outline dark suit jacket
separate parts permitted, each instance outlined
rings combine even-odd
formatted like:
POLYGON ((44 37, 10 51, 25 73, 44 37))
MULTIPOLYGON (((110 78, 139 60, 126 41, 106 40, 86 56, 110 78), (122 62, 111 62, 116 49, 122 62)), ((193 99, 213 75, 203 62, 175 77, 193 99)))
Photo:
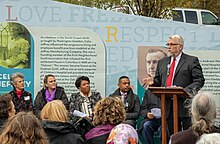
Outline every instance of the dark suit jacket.
POLYGON ((149 120, 147 116, 147 113, 152 111, 150 110, 153 108, 161 108, 160 99, 150 91, 148 90, 146 90, 144 96, 143 101, 141 107, 141 115, 142 119, 141 123, 140 130, 141 131, 143 127, 143 124, 148 120, 149 120))
POLYGON ((141 113, 142 119, 148 119, 147 117, 147 113, 152 111, 150 110, 153 108, 161 108, 160 101, 160 99, 150 91, 148 90, 146 90, 144 96, 143 101, 141 107, 141 113))
MULTIPOLYGON (((182 53, 181 57, 175 71, 173 82, 173 85, 182 87, 189 93, 193 95, 197 93, 203 86, 205 81, 202 70, 202 68, 197 57, 187 55, 187 54, 182 53)), ((158 62, 157 68, 154 79, 154 83, 153 86, 163 86, 163 88, 166 84, 167 77, 167 73, 168 69, 167 66, 169 63, 170 65, 171 57, 165 57, 158 62)), ((184 117, 188 116, 188 110, 185 106, 184 101, 187 99, 179 99, 178 102, 178 116, 180 117, 184 117)), ((171 103, 171 99, 167 99, 166 102, 166 117, 168 117, 170 112, 171 103)))

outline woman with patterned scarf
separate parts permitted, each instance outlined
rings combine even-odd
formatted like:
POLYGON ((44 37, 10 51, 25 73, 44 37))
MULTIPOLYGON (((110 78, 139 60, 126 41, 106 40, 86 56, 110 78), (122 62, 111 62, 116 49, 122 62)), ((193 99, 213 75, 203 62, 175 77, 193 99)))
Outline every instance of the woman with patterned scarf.
POLYGON ((75 82, 75 86, 76 86, 78 90, 79 88, 79 92, 75 93, 72 94, 70 98, 70 103, 69 107, 71 123, 74 123, 81 118, 78 116, 76 116, 77 111, 78 112, 82 112, 86 118, 91 119, 92 119, 92 115, 93 109, 95 105, 101 98, 101 96, 99 92, 94 92, 90 91, 90 81, 88 77, 84 76, 81 76, 77 78, 75 82))

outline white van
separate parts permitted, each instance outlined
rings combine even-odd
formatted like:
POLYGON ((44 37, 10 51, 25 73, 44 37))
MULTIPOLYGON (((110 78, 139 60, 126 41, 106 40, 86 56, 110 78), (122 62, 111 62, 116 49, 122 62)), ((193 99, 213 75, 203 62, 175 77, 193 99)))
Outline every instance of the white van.
MULTIPOLYGON (((172 9, 172 14, 169 15, 167 19, 171 19, 175 21, 183 22, 187 23, 203 25, 219 25, 220 27, 220 21, 219 19, 215 14, 208 10, 200 9, 181 8, 180 8, 176 8, 172 9)), ((131 10, 130 7, 126 6, 122 7, 124 8, 118 7, 114 7, 116 8, 112 9, 113 11, 125 13, 134 15, 131 10)), ((167 12, 170 13, 171 11, 167 12)))
POLYGON ((173 19, 174 21, 178 21, 188 23, 203 25, 220 25, 220 23, 219 19, 215 14, 208 10, 198 9, 179 8, 174 8, 173 11, 173 19))

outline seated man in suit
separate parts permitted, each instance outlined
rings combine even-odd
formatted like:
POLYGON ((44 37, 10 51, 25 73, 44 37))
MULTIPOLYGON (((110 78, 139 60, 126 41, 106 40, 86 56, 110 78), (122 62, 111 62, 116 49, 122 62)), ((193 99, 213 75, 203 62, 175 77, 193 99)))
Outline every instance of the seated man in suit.
POLYGON ((146 90, 144 96, 141 108, 141 115, 142 119, 141 124, 139 131, 142 136, 143 139, 145 144, 153 144, 154 142, 154 137, 153 139, 154 132, 158 131, 161 125, 161 117, 153 113, 153 109, 161 110, 160 109, 160 99, 156 96, 149 90, 146 90))
POLYGON ((126 76, 122 76, 119 78, 118 85, 118 89, 112 94, 109 96, 113 96, 117 95, 121 97, 122 101, 124 104, 126 112, 126 116, 125 123, 128 124, 129 124, 135 128, 136 128, 136 121, 138 118, 139 117, 140 103, 138 96, 135 94, 133 92, 130 86, 130 81, 128 77, 126 76))

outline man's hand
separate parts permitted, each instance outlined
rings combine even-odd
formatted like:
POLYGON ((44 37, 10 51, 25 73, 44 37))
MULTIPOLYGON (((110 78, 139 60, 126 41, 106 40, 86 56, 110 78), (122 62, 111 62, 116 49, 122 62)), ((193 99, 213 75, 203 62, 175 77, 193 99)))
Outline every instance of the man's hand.
POLYGON ((149 113, 151 112, 147 113, 147 117, 150 119, 152 119, 156 117, 152 114, 154 113, 149 113))
POLYGON ((148 88, 150 84, 151 86, 154 82, 154 81, 153 77, 149 74, 148 73, 147 77, 142 80, 145 86, 146 85, 148 88))

